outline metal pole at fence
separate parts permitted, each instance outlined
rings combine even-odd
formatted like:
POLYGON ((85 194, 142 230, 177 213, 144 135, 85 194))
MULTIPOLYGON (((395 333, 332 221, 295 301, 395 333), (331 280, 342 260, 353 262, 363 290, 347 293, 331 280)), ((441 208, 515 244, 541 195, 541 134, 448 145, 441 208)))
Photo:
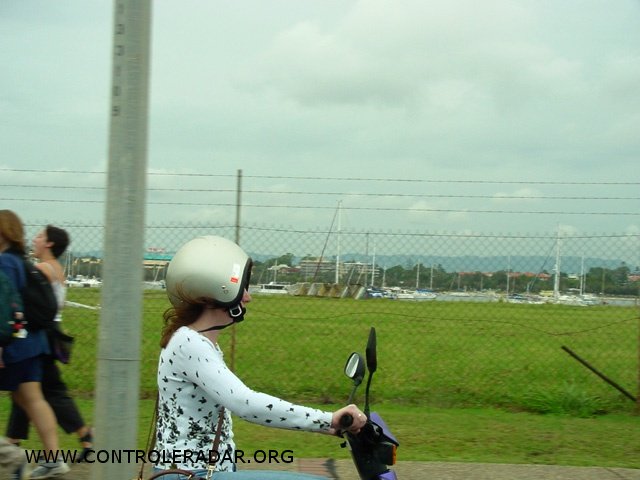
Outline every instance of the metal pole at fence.
MULTIPOLYGON (((238 170, 237 175, 236 207, 235 232, 235 242, 240 246, 240 233, 241 211, 242 178, 242 170, 238 170)), ((230 364, 230 368, 233 372, 235 369, 236 345, 236 324, 234 323, 231 328, 230 364)))
POLYGON ((236 202, 236 207, 235 230, 235 242, 240 246, 240 239, 241 217, 241 206, 242 184, 242 170, 237 170, 237 179, 236 202))
MULTIPOLYGON (((140 349, 142 318, 142 293, 146 182, 149 62, 150 56, 151 0, 114 0, 113 55, 108 168, 103 277, 97 367, 95 419, 96 445, 108 452, 119 452, 137 449, 137 431, 140 371, 140 349)), ((135 464, 115 460, 96 464, 91 477, 101 480, 132 478, 135 464)))

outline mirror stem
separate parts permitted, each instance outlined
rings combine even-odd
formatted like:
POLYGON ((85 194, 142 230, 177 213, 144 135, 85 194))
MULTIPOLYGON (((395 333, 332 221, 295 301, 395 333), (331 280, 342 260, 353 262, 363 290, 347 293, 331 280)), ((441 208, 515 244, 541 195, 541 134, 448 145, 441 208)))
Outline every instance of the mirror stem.
POLYGON ((355 384, 349 396, 349 398, 347 404, 352 404, 357 389, 359 385, 360 384, 355 384))

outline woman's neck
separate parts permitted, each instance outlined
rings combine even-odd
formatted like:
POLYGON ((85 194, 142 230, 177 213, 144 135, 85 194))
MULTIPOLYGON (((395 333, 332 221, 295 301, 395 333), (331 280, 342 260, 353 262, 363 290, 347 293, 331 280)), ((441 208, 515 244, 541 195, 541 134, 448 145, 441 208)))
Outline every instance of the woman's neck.
POLYGON ((44 262, 52 263, 57 262, 57 261, 56 257, 49 251, 45 251, 41 253, 41 254, 38 258, 39 261, 44 262))
POLYGON ((196 321, 189 325, 190 328, 202 334, 215 344, 219 335, 220 329, 208 330, 212 327, 225 326, 232 322, 226 310, 218 308, 205 308, 196 321))

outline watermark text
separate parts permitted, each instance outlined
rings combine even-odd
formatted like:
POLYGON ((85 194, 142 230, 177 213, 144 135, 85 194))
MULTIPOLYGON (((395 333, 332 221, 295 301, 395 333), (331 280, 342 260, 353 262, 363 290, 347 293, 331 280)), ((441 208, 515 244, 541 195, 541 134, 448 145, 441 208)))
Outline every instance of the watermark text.
MULTIPOLYGON (((135 449, 113 450, 96 450, 90 449, 85 452, 84 461, 88 463, 147 463, 156 465, 161 464, 210 463, 214 464, 228 462, 236 463, 275 464, 288 464, 294 461, 293 450, 288 450, 261 449, 251 452, 246 452, 238 449, 232 452, 225 451, 222 455, 212 450, 147 450, 135 449)), ((54 451, 34 450, 26 450, 25 455, 29 463, 35 463, 39 460, 50 462, 63 461, 67 463, 76 463, 80 458, 81 452, 74 450, 58 450, 54 451)))

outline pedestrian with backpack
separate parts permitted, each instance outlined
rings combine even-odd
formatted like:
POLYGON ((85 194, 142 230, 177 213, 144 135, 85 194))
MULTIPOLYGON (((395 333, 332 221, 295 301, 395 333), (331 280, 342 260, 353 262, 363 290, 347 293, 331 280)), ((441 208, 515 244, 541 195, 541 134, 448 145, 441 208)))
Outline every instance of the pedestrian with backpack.
MULTIPOLYGON (((27 326, 27 334, 22 338, 15 338, 3 349, 2 358, 3 365, 0 369, 0 390, 10 391, 12 399, 24 410, 35 427, 43 444, 46 454, 57 455, 59 450, 56 419, 51 407, 46 401, 42 392, 42 355, 49 354, 49 349, 46 332, 41 330, 28 330, 29 317, 25 315, 27 326)), ((24 301, 25 296, 23 292, 27 283, 26 277, 24 227, 19 217, 12 210, 0 210, 0 269, 11 281, 15 289, 21 293, 24 301)), ((28 478, 33 480, 51 478, 67 473, 69 469, 68 464, 61 462, 44 462, 37 466, 28 478)), ((23 474, 16 471, 16 478, 20 478, 23 474)))
MULTIPOLYGON (((43 356, 43 372, 42 389, 46 400, 53 409, 58 423, 66 433, 76 432, 82 448, 78 461, 84 460, 86 455, 92 447, 92 432, 90 427, 86 425, 78 408, 69 393, 67 386, 62 379, 61 373, 52 350, 51 354, 43 356)), ((52 287, 58 304, 58 312, 56 316, 54 329, 60 329, 62 320, 61 312, 64 305, 66 290, 64 269, 59 261, 60 256, 65 252, 70 242, 68 233, 64 229, 48 224, 44 229, 37 233, 32 242, 33 256, 39 260, 35 266, 46 276, 52 287)), ((25 412, 14 401, 5 435, 15 443, 28 438, 29 420, 25 412)))

